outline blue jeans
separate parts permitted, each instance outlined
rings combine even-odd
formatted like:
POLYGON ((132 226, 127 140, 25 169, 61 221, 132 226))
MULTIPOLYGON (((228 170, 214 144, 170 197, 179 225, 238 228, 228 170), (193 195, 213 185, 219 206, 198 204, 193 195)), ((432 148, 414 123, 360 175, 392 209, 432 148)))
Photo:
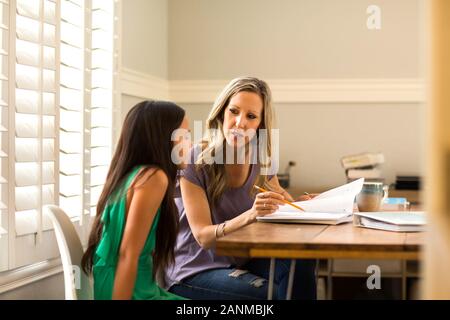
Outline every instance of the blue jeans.
MULTIPOLYGON (((172 286, 169 291, 176 294, 191 299, 210 300, 239 300, 243 299, 252 300, 267 300, 270 259, 252 259, 245 265, 237 269, 233 267, 208 270, 201 272, 183 280, 179 283, 172 286)), ((311 300, 316 299, 316 276, 315 272, 316 264, 316 260, 296 260, 295 273, 292 291, 292 299, 298 300, 303 299, 307 299, 311 300)), ((289 272, 291 260, 285 259, 277 259, 275 265, 275 269, 273 299, 285 299, 287 290, 289 272)))

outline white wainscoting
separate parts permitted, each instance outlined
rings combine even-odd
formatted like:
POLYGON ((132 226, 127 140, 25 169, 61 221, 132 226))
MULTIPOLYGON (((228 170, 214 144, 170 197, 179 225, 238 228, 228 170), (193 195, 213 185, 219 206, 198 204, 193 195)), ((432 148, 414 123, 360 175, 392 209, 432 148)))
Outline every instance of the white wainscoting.
POLYGON ((20 268, 15 269, 10 271, 2 272, 0 279, 0 294, 17 289, 24 286, 30 285, 35 282, 39 281, 62 272, 61 260, 58 258, 55 259, 47 260, 20 268))
MULTIPOLYGON (((43 231, 43 237, 41 242, 36 242, 36 238, 35 234, 28 234, 16 237, 14 244, 14 258, 11 270, 0 272, 0 294, 15 290, 25 286, 32 286, 34 282, 41 281, 62 272, 62 265, 59 257, 60 255, 55 235, 53 229, 43 231)), ((71 219, 81 239, 87 239, 93 219, 89 219, 86 223, 80 226, 77 218, 71 219)))
MULTIPOLYGON (((426 90, 424 80, 417 78, 391 78, 389 79, 269 79, 265 80, 271 87, 274 103, 408 103, 425 102, 426 90)), ((181 103, 211 103, 225 86, 229 80, 167 80, 155 77, 129 69, 123 68, 121 74, 121 93, 147 99, 153 99, 170 100, 181 103)))

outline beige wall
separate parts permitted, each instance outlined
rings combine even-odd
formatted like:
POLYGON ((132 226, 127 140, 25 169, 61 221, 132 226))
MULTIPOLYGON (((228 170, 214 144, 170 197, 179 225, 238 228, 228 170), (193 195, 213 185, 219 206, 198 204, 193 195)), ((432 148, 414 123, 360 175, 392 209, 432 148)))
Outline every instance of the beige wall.
POLYGON ((338 0, 244 0, 169 0, 169 79, 229 79, 237 76, 250 74, 264 78, 372 78, 387 78, 416 77, 423 74, 419 67, 420 52, 420 0, 338 0), (377 4, 381 10, 381 30, 375 31, 367 29, 366 24, 367 17, 366 10, 370 4, 377 4))
POLYGON ((167 79, 168 75, 168 25, 167 21, 168 11, 168 0, 126 0, 122 2, 122 67, 131 69, 157 77, 167 79))

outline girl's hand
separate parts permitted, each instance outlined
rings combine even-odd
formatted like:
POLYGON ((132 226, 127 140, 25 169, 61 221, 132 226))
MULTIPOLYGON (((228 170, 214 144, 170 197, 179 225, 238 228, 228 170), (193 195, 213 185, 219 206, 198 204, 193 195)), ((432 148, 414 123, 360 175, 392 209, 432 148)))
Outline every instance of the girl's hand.
POLYGON ((251 217, 251 221, 255 221, 257 216, 264 216, 273 213, 279 209, 279 205, 284 205, 284 197, 280 194, 273 192, 263 192, 257 194, 253 205, 249 212, 251 217))

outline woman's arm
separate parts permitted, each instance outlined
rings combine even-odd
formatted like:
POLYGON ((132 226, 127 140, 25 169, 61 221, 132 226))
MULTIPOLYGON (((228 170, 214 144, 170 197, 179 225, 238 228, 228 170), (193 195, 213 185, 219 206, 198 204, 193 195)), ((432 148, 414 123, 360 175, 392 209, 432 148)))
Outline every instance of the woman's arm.
MULTIPOLYGON (((196 240, 203 249, 208 249, 215 245, 216 237, 216 229, 217 225, 212 224, 210 207, 204 189, 182 177, 180 183, 183 202, 190 227, 196 240)), ((257 216, 273 213, 278 207, 278 205, 284 204, 282 201, 283 197, 279 194, 271 192, 259 193, 255 200, 253 207, 227 222, 225 229, 225 233, 230 233, 246 225, 255 221, 257 216)))
POLYGON ((276 175, 274 175, 268 182, 270 187, 272 191, 279 193, 284 196, 286 200, 290 201, 294 201, 293 197, 283 188, 282 188, 276 175))
POLYGON ((272 191, 277 192, 284 196, 287 200, 292 202, 295 201, 304 201, 313 199, 318 194, 308 194, 302 195, 298 197, 295 199, 283 188, 282 188, 276 175, 275 175, 269 180, 269 184, 270 186, 272 191))
POLYGON ((151 169, 135 183, 136 187, 132 191, 132 197, 129 203, 125 227, 119 252, 118 262, 114 280, 113 299, 131 299, 135 285, 136 278, 137 274, 138 260, 144 246, 157 211, 165 194, 168 184, 168 179, 164 172, 160 170, 155 171, 151 169))

